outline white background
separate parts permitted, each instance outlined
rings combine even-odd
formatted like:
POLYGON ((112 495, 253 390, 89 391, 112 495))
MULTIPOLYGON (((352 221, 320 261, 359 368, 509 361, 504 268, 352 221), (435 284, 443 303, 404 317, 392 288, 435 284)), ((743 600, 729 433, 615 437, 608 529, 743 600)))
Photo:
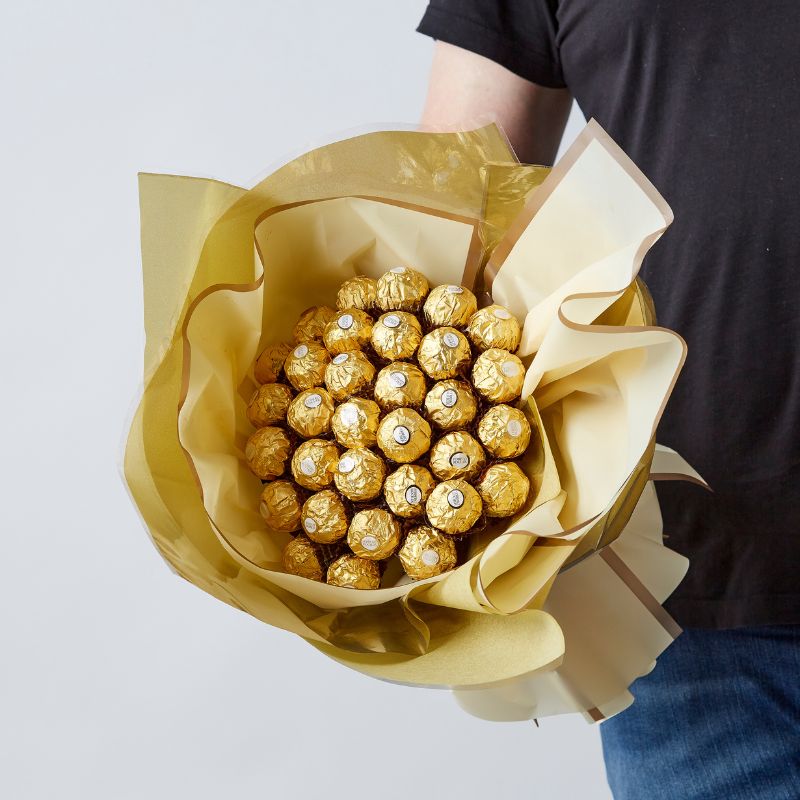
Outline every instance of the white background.
MULTIPOLYGON (((433 42, 415 32, 425 0, 401 2, 176 2, 9 2, 0 10, 2 287, 0 313, 3 383, 0 399, 2 657, 0 661, 0 796, 11 799, 230 798, 404 797, 607 798, 598 733, 579 718, 546 719, 541 724, 489 724, 463 714, 446 693, 402 688, 367 679, 326 660, 299 639, 250 619, 174 576, 155 553, 122 486, 117 467, 122 430, 138 385, 143 345, 136 172, 142 170, 204 175, 244 184, 277 159, 340 130, 369 123, 416 122, 422 107, 433 42)), ((575 114, 567 133, 572 138, 581 123, 575 114)))

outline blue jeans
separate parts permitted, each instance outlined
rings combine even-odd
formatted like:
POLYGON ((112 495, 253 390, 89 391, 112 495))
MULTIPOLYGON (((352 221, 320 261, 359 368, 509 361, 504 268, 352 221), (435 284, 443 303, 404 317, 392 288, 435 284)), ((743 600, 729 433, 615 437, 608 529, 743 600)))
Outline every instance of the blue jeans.
POLYGON ((608 781, 615 800, 798 800, 800 796, 800 626, 773 626, 723 630, 687 629, 661 657, 653 672, 633 683, 634 705, 600 725, 608 781))

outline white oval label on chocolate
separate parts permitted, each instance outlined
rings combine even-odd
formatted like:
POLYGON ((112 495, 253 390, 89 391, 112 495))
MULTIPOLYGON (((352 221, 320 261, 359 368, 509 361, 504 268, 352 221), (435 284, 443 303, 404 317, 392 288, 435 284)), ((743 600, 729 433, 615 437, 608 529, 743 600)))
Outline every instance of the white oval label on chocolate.
POLYGON ((463 293, 463 289, 461 286, 453 285, 448 285, 445 291, 449 294, 459 294, 463 293))
POLYGON ((392 329, 397 328, 401 324, 401 320, 399 316, 395 314, 389 314, 383 319, 383 323, 385 327, 392 329))
POLYGON ((459 338, 455 333, 451 332, 446 332, 443 337, 443 341, 446 346, 452 349, 458 347, 459 343, 459 338))
POLYGON ((314 460, 310 457, 305 457, 300 463, 300 470, 304 475, 309 476, 315 475, 316 467, 314 460))
POLYGON ((310 409, 314 409, 319 407, 322 402, 322 398, 320 394, 316 393, 313 393, 305 397, 304 402, 305 407, 310 409))
POLYGON ((306 344, 300 344, 294 351, 294 356, 298 358, 304 358, 308 354, 309 350, 306 344))
POLYGON ((312 533, 316 532, 318 526, 314 519, 310 518, 306 518, 304 521, 304 528, 308 533, 312 533))
POLYGON ((405 500, 411 505, 418 505, 421 501, 422 497, 422 493, 420 489, 416 485, 412 485, 406 489, 405 496, 405 500))
POLYGON ((338 355, 332 359, 332 363, 337 364, 335 365, 340 365, 344 363, 348 360, 348 353, 343 353, 338 355))
POLYGON ((340 473, 346 474, 351 472, 355 467, 355 460, 350 456, 343 456, 338 463, 338 469, 340 473))
POLYGON ((510 420, 507 425, 506 428, 509 435, 516 438, 520 436, 522 432, 522 427, 521 423, 517 420, 510 420))
POLYGON ((450 458, 450 465, 458 469, 463 469, 469 465, 469 457, 465 453, 461 452, 457 452, 452 454, 450 458))
POLYGON ((502 363, 501 368, 502 373, 507 377, 514 377, 518 375, 519 371, 519 365, 515 361, 507 360, 502 363))
POLYGON ((360 543, 363 548, 368 551, 374 551, 378 549, 379 545, 379 541, 375 536, 371 535, 366 535, 361 538, 360 543))
POLYGON ((397 388, 401 388, 407 385, 407 378, 405 374, 399 371, 395 371, 390 373, 389 378, 389 382, 392 387, 397 388))
POLYGON ((410 432, 406 426, 399 425, 394 428, 393 433, 393 438, 396 443, 403 445, 409 442, 410 438, 410 432))
POLYGON ((355 405, 348 403, 340 406, 340 418, 343 423, 347 425, 355 425, 358 421, 358 410, 355 405))
POLYGON ((349 330, 353 325, 354 320, 352 315, 348 313, 341 315, 338 319, 337 324, 340 329, 345 330, 349 330))
POLYGON ((436 551, 429 549, 422 551, 421 558, 423 562, 426 566, 434 566, 438 564, 440 559, 439 555, 436 551))
POLYGON ((502 320, 507 320, 512 318, 510 312, 503 308, 496 308, 493 313, 495 317, 502 320))
POLYGON ((402 274, 406 272, 406 268, 403 266, 398 266, 391 269, 390 270, 391 273, 396 274, 402 274))
POLYGON ((448 389, 443 392, 441 399, 442 404, 446 407, 451 408, 455 406, 457 402, 458 398, 457 392, 452 389, 448 389))
POLYGON ((463 506, 464 502, 464 496, 462 492, 457 489, 453 489, 448 493, 447 498, 448 504, 453 508, 459 508, 463 506))

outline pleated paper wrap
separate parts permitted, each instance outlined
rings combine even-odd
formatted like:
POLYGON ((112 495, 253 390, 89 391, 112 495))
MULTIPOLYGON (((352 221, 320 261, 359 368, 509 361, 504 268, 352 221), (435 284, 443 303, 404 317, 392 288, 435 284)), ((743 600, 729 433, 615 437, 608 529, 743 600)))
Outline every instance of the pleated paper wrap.
POLYGON ((525 719, 576 710, 598 721, 630 703, 629 683, 647 670, 679 631, 660 604, 682 578, 688 562, 662 546, 659 511, 651 478, 700 477, 675 453, 655 445, 654 430, 685 356, 685 344, 674 332, 654 326, 651 302, 636 274, 644 254, 669 224, 672 214, 655 190, 597 124, 591 123, 555 169, 519 165, 495 125, 461 133, 374 132, 326 145, 288 162, 250 190, 203 179, 147 174, 140 176, 146 335, 143 394, 127 440, 124 476, 158 550, 178 574, 215 596, 272 625, 298 634, 323 653, 361 672, 393 682, 453 689, 464 709, 490 719, 525 719), (252 430, 245 415, 255 355, 268 343, 288 339, 302 309, 333 302, 340 282, 355 274, 376 276, 400 262, 415 266, 434 284, 463 283, 509 307, 525 323, 520 353, 528 368, 522 404, 543 443, 530 448, 522 463, 535 490, 524 512, 470 538, 470 560, 445 576, 368 591, 334 587, 283 573, 279 555, 288 535, 266 531, 257 507, 261 484, 243 464, 243 443, 252 430))

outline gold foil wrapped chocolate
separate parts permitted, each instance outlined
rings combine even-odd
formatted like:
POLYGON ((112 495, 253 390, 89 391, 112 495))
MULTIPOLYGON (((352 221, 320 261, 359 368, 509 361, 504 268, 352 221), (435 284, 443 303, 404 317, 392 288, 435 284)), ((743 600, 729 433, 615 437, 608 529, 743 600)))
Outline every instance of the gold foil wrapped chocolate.
POLYGON ((358 557, 374 560, 384 560, 394 553, 400 543, 401 529, 399 523, 391 513, 382 509, 366 509, 355 514, 348 528, 347 541, 349 547, 358 557))
POLYGON ((313 340, 322 341, 325 328, 335 316, 336 311, 328 306, 313 306, 303 311, 294 329, 294 340, 299 343, 313 340))
POLYGON ((315 542, 328 544, 338 541, 346 536, 348 527, 348 519, 346 510, 342 501, 337 493, 330 489, 325 489, 314 494, 306 500, 302 507, 300 519, 300 523, 308 538, 315 542))
POLYGON ((268 527, 277 531, 292 532, 300 529, 302 498, 295 484, 287 480, 275 480, 264 485, 260 499, 259 510, 268 527))
POLYGON ((479 310, 472 315, 467 326, 467 335, 475 346, 480 350, 485 350, 491 348, 497 348, 514 352, 520 346, 521 330, 518 320, 505 307, 495 304, 479 310))
POLYGON ((521 456, 526 450, 530 442, 531 432, 530 424, 522 411, 509 405, 500 404, 490 408, 479 422, 477 431, 478 437, 483 445, 490 454, 498 458, 515 458, 521 456))
POLYGON ((376 292, 378 305, 383 311, 400 310, 415 312, 420 309, 429 290, 428 282, 424 275, 418 271, 406 266, 397 266, 382 275, 378 280, 376 292))
POLYGON ((425 410, 427 418, 435 425, 444 430, 448 430, 467 427, 473 420, 477 412, 477 404, 476 399, 469 384, 463 381, 451 379, 437 382, 427 394, 425 400, 425 410))
POLYGON ((375 399, 384 410, 389 410, 402 407, 420 407, 424 401, 426 390, 425 378, 421 370, 413 364, 405 362, 394 362, 385 367, 379 372, 375 382, 374 393, 375 399))
POLYGON ((335 586, 365 590, 372 589, 378 589, 380 585, 380 567, 377 561, 365 559, 352 555, 343 555, 334 561, 327 570, 327 583, 335 586))
POLYGON ((371 447, 376 444, 378 427, 380 415, 380 408, 375 401, 358 397, 352 397, 346 402, 340 404, 335 408, 331 425, 333 433, 338 443, 346 448, 371 447))
POLYGON ((300 444, 292 457, 291 468, 294 479, 300 486, 313 490, 323 489, 332 483, 339 453, 337 447, 331 442, 320 439, 310 439, 300 444))
POLYGON ((525 369, 520 359, 515 355, 507 351, 496 348, 490 348, 482 353, 475 361, 472 371, 472 382, 479 394, 491 402, 498 403, 506 403, 520 396, 523 386, 525 374, 525 369))
POLYGON ((370 342, 373 324, 372 318, 365 312, 354 308, 336 312, 335 316, 326 326, 324 334, 324 343, 329 352, 334 355, 355 350, 360 350, 370 342))
POLYGON ((293 343, 284 342, 267 345, 257 358, 254 367, 254 375, 256 382, 263 383, 275 383, 283 370, 284 363, 288 355, 294 347, 293 343))
POLYGON ((364 392, 368 388, 375 376, 375 368, 366 356, 361 352, 356 350, 351 352, 341 353, 335 356, 326 367, 324 375, 325 386, 335 400, 342 400, 352 395, 364 392))
POLYGON ((357 276, 344 282, 339 289, 337 296, 337 309, 342 310, 353 308, 364 311, 368 311, 375 306, 377 283, 374 279, 364 276, 357 276))
POLYGON ((409 313, 400 311, 392 311, 382 315, 372 327, 371 341, 373 349, 379 357, 389 360, 409 359, 413 357, 422 338, 422 331, 420 323, 415 316, 409 313))
POLYGON ((258 388, 253 394, 246 410, 249 421, 256 427, 264 427, 283 422, 286 418, 287 412, 293 396, 290 388, 284 384, 272 383, 266 383, 258 388))
POLYGON ((483 449, 476 439, 468 433, 463 431, 455 431, 447 434, 438 440, 431 449, 430 458, 430 467, 435 476, 441 480, 446 480, 458 478, 469 480, 474 478, 481 472, 485 465, 486 459, 483 449))
POLYGON ((414 528, 409 531, 403 544, 398 553, 399 558, 406 573, 415 580, 420 580, 432 577, 454 569, 458 560, 454 540, 429 526, 423 525, 414 528))
POLYGON ((284 472, 291 453, 291 445, 288 437, 284 430, 277 427, 268 426, 256 430, 248 439, 245 446, 245 458, 250 469, 255 475, 263 480, 272 480, 281 476, 284 472))
POLYGON ((456 377, 468 369, 471 359, 471 352, 467 338, 453 327, 443 327, 435 329, 424 336, 418 349, 418 361, 420 366, 428 376, 436 380, 442 380, 456 377))
POLYGON ((317 437, 330 431, 334 408, 333 398, 325 389, 315 388, 303 391, 291 402, 287 414, 287 424, 300 435, 305 438, 317 437))
POLYGON ((456 479, 446 481, 439 484, 433 489, 426 503, 426 514, 432 525, 442 531, 449 534, 459 534, 468 532, 480 518, 482 510, 482 500, 476 489, 464 480, 456 479))
POLYGON ((361 502, 373 499, 380 494, 386 471, 385 463, 378 455, 365 448, 351 448, 343 453, 336 463, 334 478, 336 486, 340 493, 350 500, 356 502, 361 502))
POLYGON ((460 328, 465 326, 477 309, 477 301, 475 296, 469 289, 458 285, 447 284, 438 286, 431 291, 424 304, 424 314, 428 325, 432 327, 449 326, 460 328))
POLYGON ((308 341, 296 345, 287 356, 284 365, 284 370, 287 378, 294 388, 300 391, 322 385, 325 377, 325 369, 330 361, 330 355, 323 345, 315 341, 308 341))
POLYGON ((478 491, 482 499, 485 513, 490 517, 508 517, 516 513, 525 505, 530 489, 530 480, 515 462, 500 462, 489 467, 476 485, 478 491))
POLYGON ((324 570, 322 556, 318 547, 306 537, 300 534, 285 545, 282 556, 283 566, 285 572, 317 581, 323 581, 324 570))
POLYGON ((393 513, 400 517, 411 518, 422 516, 425 511, 425 502, 436 483, 429 470, 421 466, 413 464, 404 464, 386 478, 383 488, 384 496, 389 507, 393 513))
POLYGON ((409 408, 399 408, 386 415, 381 422, 378 429, 377 443, 387 458, 400 463, 408 463, 416 460, 430 448, 431 430, 429 423, 415 411, 409 408))

